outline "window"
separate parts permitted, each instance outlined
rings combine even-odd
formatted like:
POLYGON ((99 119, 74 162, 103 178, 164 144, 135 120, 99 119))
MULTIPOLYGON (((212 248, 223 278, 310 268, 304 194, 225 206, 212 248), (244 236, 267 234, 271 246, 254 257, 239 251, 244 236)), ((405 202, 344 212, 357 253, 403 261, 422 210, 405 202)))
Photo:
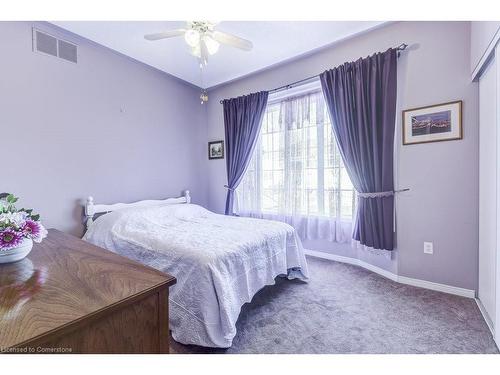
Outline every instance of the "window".
POLYGON ((301 93, 296 93, 283 98, 270 98, 255 151, 246 173, 238 189, 238 207, 240 214, 252 216, 256 213, 274 215, 327 217, 348 221, 352 220, 355 207, 355 192, 342 161, 333 133, 323 95, 317 83, 312 87, 301 93))

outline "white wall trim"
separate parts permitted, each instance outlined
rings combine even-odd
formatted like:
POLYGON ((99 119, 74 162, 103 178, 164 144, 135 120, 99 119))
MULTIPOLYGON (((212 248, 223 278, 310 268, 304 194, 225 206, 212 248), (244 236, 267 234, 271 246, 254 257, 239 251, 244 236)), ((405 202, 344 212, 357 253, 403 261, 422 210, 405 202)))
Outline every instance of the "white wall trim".
MULTIPOLYGON (((500 215, 500 198, 499 194, 500 180, 500 175, 499 171, 500 167, 500 155, 499 151, 500 139, 500 132, 497 131, 497 152, 496 159, 497 167, 497 181, 496 198, 497 206, 496 210, 497 222, 496 245, 495 286, 495 312, 493 327, 496 325, 498 327, 500 324, 500 230, 498 227, 498 222, 500 215)), ((500 124, 500 107, 498 103, 500 99, 500 45, 496 45, 494 53, 494 61, 496 65, 496 100, 497 104, 496 109, 496 121, 497 129, 500 124)), ((494 340, 500 348, 500 329, 496 331, 496 335, 493 333, 494 340)), ((496 34, 500 35, 500 27, 496 34)))
POLYGON ((358 259, 312 250, 306 249, 304 251, 306 255, 308 255, 319 258, 326 259, 359 266, 376 273, 389 279, 396 282, 423 288, 470 298, 475 298, 475 291, 473 290, 458 287, 417 279, 411 278, 404 276, 400 276, 391 272, 358 259))
POLYGON ((495 338, 495 332, 493 324, 490 317, 489 316, 480 299, 476 298, 475 299, 476 303, 488 327, 494 338, 495 338))
POLYGON ((477 81, 483 70, 487 64, 486 64, 488 61, 495 53, 496 44, 499 42, 500 38, 500 28, 499 28, 490 42, 487 48, 483 54, 481 58, 474 69, 472 75, 472 79, 473 81, 477 81))
POLYGON ((437 283, 424 280, 416 279, 403 276, 398 276, 398 282, 401 283, 414 286, 428 289, 442 292, 456 295, 471 298, 475 298, 475 290, 473 290, 452 286, 445 284, 437 283))

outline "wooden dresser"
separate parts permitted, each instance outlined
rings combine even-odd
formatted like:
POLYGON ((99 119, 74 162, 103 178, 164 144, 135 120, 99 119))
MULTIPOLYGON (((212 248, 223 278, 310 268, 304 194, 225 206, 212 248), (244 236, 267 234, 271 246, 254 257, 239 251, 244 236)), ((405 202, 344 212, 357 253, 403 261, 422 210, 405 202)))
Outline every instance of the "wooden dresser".
POLYGON ((35 244, 31 253, 24 260, 9 264, 0 264, 0 352, 7 353, 169 353, 168 304, 168 288, 176 282, 174 277, 90 244, 75 237, 52 229, 42 244, 35 244))

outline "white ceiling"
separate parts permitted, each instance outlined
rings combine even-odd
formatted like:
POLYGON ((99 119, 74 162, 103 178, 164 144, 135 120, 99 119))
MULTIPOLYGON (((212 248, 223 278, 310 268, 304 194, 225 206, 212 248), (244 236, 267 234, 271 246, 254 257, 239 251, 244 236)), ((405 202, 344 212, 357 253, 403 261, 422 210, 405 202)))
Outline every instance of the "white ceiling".
POLYGON ((321 48, 340 40, 381 25, 384 22, 354 21, 328 21, 292 22, 276 21, 272 22, 250 21, 225 21, 218 24, 215 29, 228 32, 252 41, 254 45, 253 51, 247 52, 222 45, 217 53, 209 58, 208 65, 203 68, 203 78, 201 74, 197 59, 190 54, 183 37, 170 38, 153 42, 145 40, 143 35, 186 26, 184 21, 143 21, 139 22, 119 21, 58 21, 53 24, 119 52, 200 87, 209 88, 238 78, 321 48))

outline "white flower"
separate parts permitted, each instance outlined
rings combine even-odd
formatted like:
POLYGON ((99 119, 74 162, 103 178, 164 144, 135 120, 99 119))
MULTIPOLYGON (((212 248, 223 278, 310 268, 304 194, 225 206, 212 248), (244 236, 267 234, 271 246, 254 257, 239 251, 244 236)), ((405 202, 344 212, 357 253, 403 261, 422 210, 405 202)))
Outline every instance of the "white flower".
POLYGON ((6 212, 8 213, 4 213, 0 214, 0 224, 9 225, 13 225, 19 227, 23 226, 26 221, 27 215, 28 217, 27 213, 23 212, 6 212))
POLYGON ((48 232, 43 225, 42 226, 39 222, 40 232, 37 236, 32 238, 34 242, 39 243, 41 243, 43 239, 47 237, 48 232))

